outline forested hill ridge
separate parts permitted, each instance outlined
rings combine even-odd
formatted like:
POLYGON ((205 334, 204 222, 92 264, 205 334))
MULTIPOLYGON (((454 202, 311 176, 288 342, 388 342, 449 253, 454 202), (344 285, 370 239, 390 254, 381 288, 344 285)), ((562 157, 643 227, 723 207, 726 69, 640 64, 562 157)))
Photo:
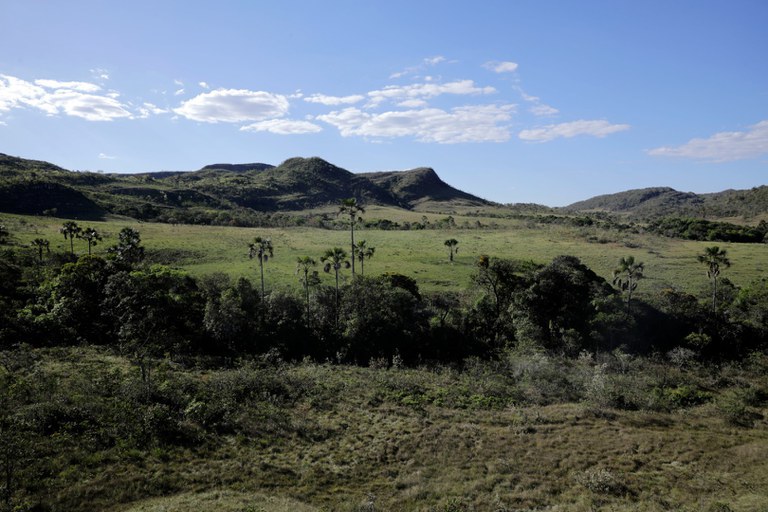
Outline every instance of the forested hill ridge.
POLYGON ((758 220, 768 215, 768 186, 764 185, 747 190, 728 190, 716 193, 698 194, 690 192, 682 192, 666 187, 636 189, 618 193, 597 196, 587 200, 574 203, 564 208, 565 211, 586 213, 600 211, 625 215, 635 219, 654 219, 665 217, 727 218, 739 217, 746 220, 758 220))
MULTIPOLYGON (((498 205, 453 187, 443 181, 433 169, 425 167, 404 171, 354 173, 336 166, 320 158, 291 158, 277 166, 264 163, 220 163, 207 165, 196 171, 168 171, 127 174, 70 171, 48 162, 20 158, 0 153, 0 212, 58 216, 79 219, 96 219, 110 213, 151 221, 209 224, 259 225, 274 213, 298 211, 336 204, 342 199, 353 197, 364 203, 424 211, 450 212, 458 208, 480 208, 498 205)), ((706 194, 678 191, 668 187, 646 188, 599 196, 558 209, 551 209, 535 205, 523 205, 526 212, 534 212, 544 208, 549 212, 558 211, 567 215, 604 212, 639 221, 654 221, 665 218, 724 219, 754 225, 768 218, 768 185, 747 190, 735 190, 706 194)), ((507 205, 512 214, 522 205, 507 205)))
POLYGON ((70 171, 46 162, 15 157, 0 153, 0 211, 29 214, 47 214, 78 218, 98 218, 107 213, 127 215, 138 219, 177 222, 227 222, 252 224, 256 216, 269 212, 295 211, 335 204, 341 199, 353 197, 364 203, 412 209, 425 205, 448 209, 455 207, 484 207, 493 203, 459 190, 443 182, 433 170, 428 168, 378 173, 354 173, 336 166, 319 158, 290 158, 278 166, 262 163, 234 164, 223 163, 208 165, 196 171, 153 172, 133 174, 70 171))

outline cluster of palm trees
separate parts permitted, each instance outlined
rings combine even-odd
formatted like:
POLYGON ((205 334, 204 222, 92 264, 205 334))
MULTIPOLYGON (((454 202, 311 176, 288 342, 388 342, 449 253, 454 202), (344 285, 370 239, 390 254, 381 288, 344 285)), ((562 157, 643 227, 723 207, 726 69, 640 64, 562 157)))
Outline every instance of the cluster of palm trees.
MULTIPOLYGON (((362 221, 360 214, 365 212, 364 208, 359 204, 355 198, 341 200, 338 213, 349 217, 351 244, 351 257, 341 246, 326 250, 319 260, 324 264, 323 269, 326 273, 334 272, 335 276, 336 299, 337 307, 339 299, 340 270, 351 268, 353 277, 355 276, 355 261, 360 261, 360 274, 364 275, 364 263, 366 259, 371 259, 375 252, 375 247, 369 246, 365 240, 359 240, 356 244, 354 238, 354 228, 357 223, 362 221)), ((264 265, 274 254, 274 248, 270 238, 256 237, 253 242, 249 244, 249 258, 256 258, 259 263, 262 298, 265 298, 264 265)), ((308 314, 310 300, 309 295, 310 287, 320 283, 318 272, 311 269, 317 265, 317 261, 308 255, 297 258, 296 273, 300 275, 300 280, 305 292, 308 314)))
MULTIPOLYGON (((637 289, 638 281, 644 277, 644 263, 635 261, 634 255, 620 258, 618 267, 614 271, 613 283, 618 287, 621 292, 626 294, 627 314, 631 312, 632 293, 637 289)), ((704 252, 696 256, 697 260, 705 265, 707 269, 707 276, 710 280, 712 285, 712 313, 717 315, 717 286, 722 268, 729 268, 731 263, 727 256, 727 251, 716 246, 705 248, 704 252)))
MULTIPOLYGON (((65 239, 69 239, 70 243, 70 253, 74 255, 74 239, 77 238, 85 240, 88 246, 88 254, 91 255, 92 247, 97 245, 98 242, 102 240, 101 234, 94 228, 90 227, 82 228, 74 221, 66 221, 59 230, 65 239)), ((37 244, 40 251, 42 255, 42 248, 37 244)))

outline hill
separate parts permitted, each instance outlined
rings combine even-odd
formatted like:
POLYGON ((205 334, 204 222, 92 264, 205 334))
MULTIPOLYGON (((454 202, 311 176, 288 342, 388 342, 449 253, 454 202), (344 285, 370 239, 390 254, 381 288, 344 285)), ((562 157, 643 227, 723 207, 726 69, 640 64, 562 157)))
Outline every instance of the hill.
POLYGON ((458 206, 486 206, 491 203, 478 197, 457 189, 443 182, 432 168, 419 168, 408 171, 365 173, 361 175, 378 185, 388 190, 402 203, 412 207, 434 203, 451 203, 458 206))
POLYGON ((567 212, 594 212, 599 211, 620 214, 634 219, 648 220, 671 216, 709 218, 724 218, 739 217, 749 220, 754 220, 768 213, 768 185, 745 190, 727 190, 719 193, 697 194, 690 192, 682 192, 667 187, 636 189, 618 193, 598 196, 572 204, 562 209, 567 212))
POLYGON ((140 219, 173 222, 254 224, 256 217, 270 212, 295 211, 335 204, 341 199, 354 197, 364 203, 410 209, 425 206, 449 207, 455 205, 481 207, 493 204, 454 188, 442 181, 432 169, 356 174, 318 158, 290 158, 278 166, 262 163, 232 164, 222 163, 207 165, 196 171, 187 172, 169 171, 129 174, 111 174, 70 171, 46 162, 24 159, 0 154, 0 211, 40 215, 54 212, 74 218, 100 218, 106 213, 122 214, 140 219))

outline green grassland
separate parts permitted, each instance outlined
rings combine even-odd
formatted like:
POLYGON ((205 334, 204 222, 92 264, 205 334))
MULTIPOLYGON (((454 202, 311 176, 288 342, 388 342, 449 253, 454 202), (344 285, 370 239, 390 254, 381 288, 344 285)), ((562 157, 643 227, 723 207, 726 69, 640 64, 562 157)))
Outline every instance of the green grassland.
MULTIPOLYGON (((453 214, 457 228, 447 229, 400 230, 356 229, 356 240, 364 239, 376 249, 374 257, 364 263, 366 274, 376 275, 392 271, 413 277, 424 291, 462 291, 468 289, 478 256, 482 254, 498 257, 546 263, 559 254, 577 256, 598 274, 609 280, 620 257, 631 255, 645 263, 645 278, 638 291, 640 296, 652 294, 670 286, 696 295, 705 290, 708 284, 704 268, 695 259, 707 246, 718 245, 726 249, 733 265, 722 274, 740 287, 768 273, 768 245, 685 241, 644 233, 638 234, 590 226, 581 227, 537 223, 531 218, 487 217, 472 211, 472 215, 453 214), (460 241, 454 264, 448 262, 448 251, 443 242, 450 237, 460 241)), ((267 287, 273 289, 291 289, 299 286, 295 272, 296 258, 307 255, 319 259, 325 250, 336 246, 349 248, 349 232, 342 229, 334 230, 303 227, 275 228, 248 228, 152 223, 139 223, 132 219, 112 217, 106 222, 81 222, 82 226, 93 226, 104 234, 104 241, 94 249, 97 255, 115 242, 120 228, 129 226, 139 230, 150 261, 182 268, 197 276, 218 272, 255 279, 258 275, 257 261, 247 258, 247 245, 256 236, 271 237, 276 255, 264 266, 267 287)), ((38 237, 50 239, 52 250, 69 251, 69 242, 57 232, 64 219, 10 215, 3 215, 2 219, 13 235, 13 242, 23 245, 38 237)), ((397 222, 420 222, 424 216, 431 224, 445 219, 447 214, 412 212, 394 208, 372 207, 365 213, 364 220, 385 218, 397 222)), ((85 241, 75 240, 76 251, 81 254, 86 251, 85 241)), ((330 285, 331 276, 323 276, 330 285)))

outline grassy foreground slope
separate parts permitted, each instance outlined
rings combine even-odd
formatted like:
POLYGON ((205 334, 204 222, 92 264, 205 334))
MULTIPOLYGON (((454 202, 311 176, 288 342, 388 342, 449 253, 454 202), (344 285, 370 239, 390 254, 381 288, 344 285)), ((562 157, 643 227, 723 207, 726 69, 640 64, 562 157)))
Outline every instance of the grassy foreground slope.
MULTIPOLYGON (((726 249, 733 265, 722 274, 741 287, 768 273, 768 245, 686 241, 649 234, 634 234, 590 226, 580 227, 541 224, 526 220, 503 218, 455 215, 456 226, 474 226, 480 221, 482 228, 429 229, 405 231, 357 230, 355 238, 377 248, 374 257, 365 263, 366 273, 372 275, 394 272, 413 277, 424 291, 448 290, 464 291, 470 284, 476 261, 481 254, 546 263, 559 255, 574 255, 600 275, 609 280, 620 258, 629 255, 645 263, 646 277, 637 291, 642 295, 673 287, 696 295, 707 289, 708 282, 704 268, 695 257, 710 245, 718 245, 726 249), (454 264, 450 264, 444 241, 450 238, 460 240, 454 264)), ((150 260, 182 268, 195 275, 224 272, 235 277, 243 276, 255 280, 258 275, 257 262, 247 258, 247 245, 256 236, 271 237, 276 254, 265 266, 267 287, 275 289, 298 288, 295 270, 297 257, 308 255, 318 259, 326 249, 336 246, 349 250, 349 231, 302 227, 280 228, 249 228, 151 223, 139 223, 132 219, 113 218, 109 221, 80 223, 95 227, 105 235, 104 241, 94 249, 97 254, 114 244, 121 228, 129 226, 139 230, 150 260)), ((65 219, 4 215, 3 221, 14 235, 15 243, 28 244, 35 238, 42 237, 51 240, 51 250, 69 251, 69 243, 57 231, 65 219)), ((396 221, 422 219, 422 213, 377 207, 368 209, 365 219, 386 218, 396 221)), ((75 246, 80 255, 86 252, 85 242, 78 240, 75 246)), ((446 215, 424 214, 430 222, 437 222, 446 215)), ((330 285, 332 276, 322 275, 330 285)))
POLYGON ((768 389, 766 356, 718 367, 693 363, 677 366, 619 354, 570 360, 538 353, 510 352, 498 362, 469 362, 461 372, 445 367, 413 369, 254 361, 226 369, 186 369, 168 362, 158 368, 152 381, 144 384, 128 361, 94 348, 33 350, 13 377, 28 390, 26 413, 45 429, 17 477, 22 482, 19 500, 52 511, 179 512, 183 510, 228 511, 535 511, 768 511, 768 389))

